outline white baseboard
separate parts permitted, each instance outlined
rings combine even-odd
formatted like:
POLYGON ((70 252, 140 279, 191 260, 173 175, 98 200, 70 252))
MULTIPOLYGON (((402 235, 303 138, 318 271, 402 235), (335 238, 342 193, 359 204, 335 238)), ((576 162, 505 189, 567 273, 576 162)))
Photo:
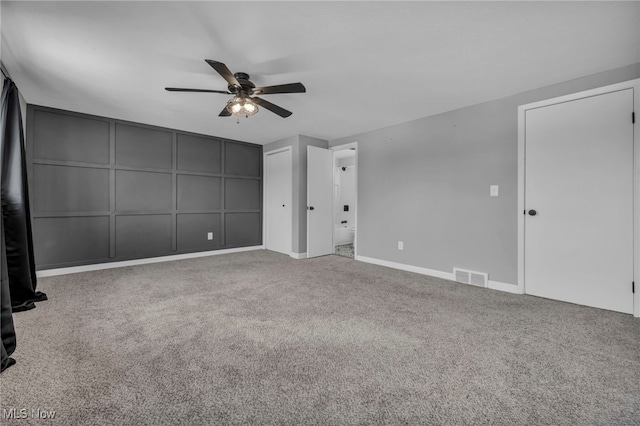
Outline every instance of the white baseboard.
POLYGON ((297 253, 291 252, 289 256, 295 259, 306 259, 307 257, 307 253, 297 253))
POLYGON ((155 263, 203 257, 226 254, 265 249, 264 246, 251 246, 249 247, 244 247, 201 252, 165 256, 150 258, 94 264, 71 267, 42 270, 36 272, 36 277, 45 277, 92 271, 155 263))
POLYGON ((453 273, 449 273, 441 271, 399 263, 384 260, 362 256, 356 256, 355 260, 378 265, 406 271, 450 280, 454 279, 453 273))
POLYGON ((517 294, 524 294, 521 290, 517 285, 513 284, 505 283, 496 281, 488 280, 487 284, 487 288, 495 290, 507 292, 517 294))
MULTIPOLYGON (((394 262, 373 258, 362 256, 356 256, 355 260, 378 265, 420 274, 455 281, 455 277, 453 273, 451 273, 410 265, 394 262)), ((522 293, 517 285, 488 280, 487 284, 487 288, 511 293, 520 294, 522 293)))

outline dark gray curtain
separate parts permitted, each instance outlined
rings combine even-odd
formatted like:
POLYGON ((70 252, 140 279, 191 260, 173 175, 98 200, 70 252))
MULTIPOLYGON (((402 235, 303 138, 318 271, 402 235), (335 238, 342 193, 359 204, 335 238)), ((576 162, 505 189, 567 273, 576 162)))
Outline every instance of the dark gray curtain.
POLYGON ((44 293, 35 291, 37 282, 36 276, 29 203, 24 142, 23 128, 17 86, 9 79, 5 79, 2 95, 0 131, 1 151, 2 158, 1 187, 2 216, 4 228, 5 251, 11 302, 13 312, 22 311, 34 308, 36 302, 48 299, 44 293))
POLYGON ((4 370, 16 362, 10 356, 14 351, 16 347, 16 338, 12 315, 11 302, 5 252, 3 220, 0 220, 0 267, 1 265, 0 285, 0 372, 4 370))
MULTIPOLYGON (((10 356, 14 351, 16 347, 16 338, 12 315, 11 302, 5 249, 3 220, 0 220, 0 371, 3 371, 16 362, 10 356)), ((4 123, 4 108, 2 107, 0 113, 0 124, 4 123)), ((5 94, 3 89, 2 97, 0 99, 1 105, 4 105, 5 94)), ((0 161, 0 176, 3 169, 0 161)), ((0 147, 2 147, 3 143, 0 143, 0 147)))

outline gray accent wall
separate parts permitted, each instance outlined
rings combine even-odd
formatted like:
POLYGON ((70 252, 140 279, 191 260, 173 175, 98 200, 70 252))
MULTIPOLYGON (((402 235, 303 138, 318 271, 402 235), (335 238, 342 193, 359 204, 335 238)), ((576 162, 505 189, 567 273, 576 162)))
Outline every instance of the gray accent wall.
POLYGON ((307 247, 307 166, 307 146, 313 146, 324 148, 329 148, 329 141, 302 135, 298 135, 267 144, 263 148, 265 153, 271 151, 286 147, 292 147, 292 201, 293 205, 292 218, 292 249, 293 253, 306 253, 307 247))
POLYGON ((640 63, 592 75, 508 97, 365 133, 330 141, 330 147, 358 141, 358 184, 357 253, 362 256, 451 273, 453 266, 488 273, 490 280, 512 284, 517 284, 517 220, 520 213, 517 209, 517 108, 521 105, 620 82, 640 78, 640 63), (499 185, 499 197, 489 197, 489 185, 499 185), (397 250, 398 240, 404 241, 404 251, 397 250))
POLYGON ((27 156, 37 269, 46 269, 256 245, 262 245, 262 146, 258 145, 38 106, 29 105, 27 111, 27 156), (208 233, 213 233, 213 239, 208 239, 208 233))

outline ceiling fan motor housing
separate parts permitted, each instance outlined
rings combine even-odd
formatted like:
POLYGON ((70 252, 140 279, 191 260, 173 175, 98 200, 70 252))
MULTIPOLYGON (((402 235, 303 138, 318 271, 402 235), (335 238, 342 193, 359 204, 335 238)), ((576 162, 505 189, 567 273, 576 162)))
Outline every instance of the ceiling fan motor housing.
POLYGON ((240 84, 242 89, 240 90, 236 87, 230 84, 228 87, 228 90, 233 93, 244 92, 247 94, 251 93, 253 88, 255 88, 255 84, 248 79, 250 78, 249 74, 241 72, 236 72, 238 73, 234 73, 234 77, 237 79, 240 84))

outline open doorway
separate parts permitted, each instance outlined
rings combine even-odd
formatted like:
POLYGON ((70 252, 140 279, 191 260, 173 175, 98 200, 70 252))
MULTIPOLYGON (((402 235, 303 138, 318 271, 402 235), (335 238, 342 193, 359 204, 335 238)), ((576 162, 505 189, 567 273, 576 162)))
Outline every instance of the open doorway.
POLYGON ((334 185, 334 197, 333 234, 334 254, 346 257, 354 258, 356 246, 356 208, 357 198, 356 147, 351 144, 347 146, 342 146, 334 147, 333 163, 334 185))

